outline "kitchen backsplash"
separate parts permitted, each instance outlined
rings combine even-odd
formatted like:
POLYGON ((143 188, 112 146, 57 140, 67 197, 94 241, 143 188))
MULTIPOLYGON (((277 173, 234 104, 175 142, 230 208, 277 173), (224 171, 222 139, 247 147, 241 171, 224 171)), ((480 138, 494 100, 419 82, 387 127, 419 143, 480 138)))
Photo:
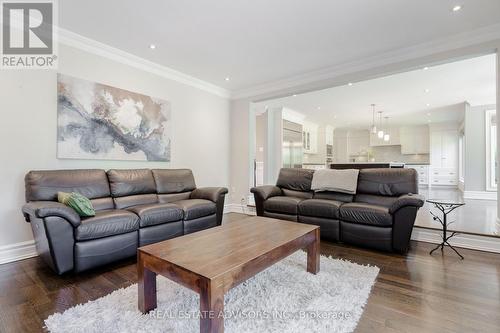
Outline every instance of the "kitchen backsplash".
POLYGON ((423 163, 421 164, 429 163, 430 159, 429 154, 423 154, 405 155, 401 154, 401 146, 397 145, 398 146, 379 146, 371 147, 371 150, 376 162, 393 162, 416 163, 423 163))

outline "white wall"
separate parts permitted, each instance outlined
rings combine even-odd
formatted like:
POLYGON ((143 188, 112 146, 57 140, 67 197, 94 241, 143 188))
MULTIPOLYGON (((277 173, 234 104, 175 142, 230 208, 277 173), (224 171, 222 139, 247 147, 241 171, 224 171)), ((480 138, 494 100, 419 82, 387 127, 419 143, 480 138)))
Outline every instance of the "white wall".
POLYGON ((466 191, 486 191, 486 136, 485 115, 485 111, 495 109, 496 105, 471 106, 467 105, 465 111, 465 172, 464 183, 466 191))
POLYGON ((121 88, 171 101, 173 125, 171 163, 82 160, 57 160, 56 155, 56 131, 57 111, 56 72, 36 70, 4 70, 0 72, 0 111, 2 115, 0 126, 0 163, 1 167, 0 186, 0 247, 32 239, 32 234, 28 224, 24 222, 21 212, 21 207, 24 202, 24 174, 31 169, 102 168, 149 168, 156 167, 171 168, 184 167, 192 169, 198 186, 229 186, 230 135, 229 131, 230 113, 230 104, 228 100, 201 90, 95 55, 61 44, 59 52, 59 72, 64 74, 121 88))

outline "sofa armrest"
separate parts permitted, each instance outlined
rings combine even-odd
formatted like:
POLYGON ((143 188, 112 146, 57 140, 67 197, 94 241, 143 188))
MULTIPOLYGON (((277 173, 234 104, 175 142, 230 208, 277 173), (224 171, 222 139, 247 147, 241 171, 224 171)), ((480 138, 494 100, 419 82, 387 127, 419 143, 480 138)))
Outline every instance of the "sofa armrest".
POLYGON ((224 195, 228 193, 228 189, 224 187, 205 187, 201 188, 197 188, 191 192, 190 198, 193 199, 202 199, 209 200, 216 203, 219 199, 221 195, 224 195))
POLYGON ((74 209, 63 204, 58 202, 48 201, 34 201, 26 204, 22 207, 22 211, 24 215, 27 222, 30 222, 31 217, 35 218, 58 217, 64 218, 66 220, 75 228, 79 226, 81 222, 80 216, 76 212, 74 209))
POLYGON ((279 187, 272 185, 264 185, 252 188, 251 187, 251 191, 254 195, 255 202, 256 212, 258 216, 264 216, 264 202, 269 198, 282 195, 282 191, 279 187))
POLYGON ((281 189, 279 187, 272 185, 262 185, 264 186, 260 186, 252 188, 251 189, 251 193, 254 193, 254 195, 257 199, 257 197, 261 200, 266 200, 272 197, 281 195, 282 193, 281 189))
POLYGON ((423 206, 425 199, 422 195, 414 194, 409 194, 401 195, 392 205, 389 209, 389 212, 392 214, 403 207, 410 206, 419 208, 423 206))
POLYGON ((216 218, 217 224, 219 227, 222 223, 224 208, 225 195, 228 193, 228 189, 224 187, 204 187, 202 188, 198 188, 192 191, 190 197, 192 199, 203 199, 213 201, 216 205, 216 218))

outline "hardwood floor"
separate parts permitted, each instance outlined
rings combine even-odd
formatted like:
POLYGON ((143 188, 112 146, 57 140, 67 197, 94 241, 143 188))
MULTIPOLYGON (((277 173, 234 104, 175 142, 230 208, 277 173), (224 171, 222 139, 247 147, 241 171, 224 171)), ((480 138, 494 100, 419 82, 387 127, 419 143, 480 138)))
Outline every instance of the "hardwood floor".
MULTIPOLYGON (((428 199, 433 198, 449 199, 453 201, 462 201, 466 204, 449 214, 450 221, 454 221, 449 230, 466 233, 491 236, 500 238, 500 222, 497 221, 497 200, 488 200, 464 199, 462 192, 456 188, 436 187, 428 188, 423 187, 419 188, 419 193, 428 199)), ((415 225, 421 227, 441 230, 443 228, 438 221, 434 221, 429 211, 439 214, 441 213, 432 205, 426 202, 423 207, 419 209, 415 223, 415 225)))
MULTIPOLYGON (((413 242, 410 252, 405 256, 384 253, 325 242, 321 242, 321 253, 361 264, 376 265, 381 269, 356 332, 500 332, 500 255, 470 250, 460 250, 466 260, 461 260, 447 248, 444 255, 428 256, 433 244, 413 242)), ((60 312, 77 304, 98 298, 118 289, 137 282, 135 260, 129 260, 79 275, 56 276, 38 257, 0 266, 0 332, 43 332, 43 319, 55 312, 60 312)), ((240 214, 226 214, 224 224, 244 217, 240 214)))

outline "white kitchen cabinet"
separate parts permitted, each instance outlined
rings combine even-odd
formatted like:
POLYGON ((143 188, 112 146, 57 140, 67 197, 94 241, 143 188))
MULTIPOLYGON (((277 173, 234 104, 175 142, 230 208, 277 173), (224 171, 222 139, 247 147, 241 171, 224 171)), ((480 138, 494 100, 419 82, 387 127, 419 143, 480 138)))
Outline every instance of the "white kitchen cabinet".
POLYGON ((430 177, 430 185, 443 185, 454 186, 458 185, 458 132, 455 130, 449 130, 432 130, 430 137, 430 149, 431 147, 430 155, 431 164, 430 177))
POLYGON ((388 130, 384 128, 384 134, 387 133, 391 136, 389 141, 384 141, 384 138, 380 139, 377 134, 374 134, 370 133, 370 146, 385 146, 400 145, 400 141, 399 128, 393 127, 394 128, 389 128, 388 130))
POLYGON ((334 127, 330 125, 327 125, 325 128, 325 141, 326 145, 333 145, 334 143, 334 127))
POLYGON ((424 186, 428 185, 429 183, 429 165, 406 165, 406 168, 410 168, 416 170, 418 174, 418 181, 419 185, 424 186))
POLYGON ((318 150, 318 125, 313 123, 304 123, 303 128, 303 141, 304 153, 309 154, 316 154, 318 150))
POLYGON ((428 126, 422 126, 400 127, 400 136, 401 152, 403 155, 420 154, 429 154, 430 150, 429 143, 429 130, 428 126))
POLYGON ((344 163, 349 161, 348 142, 348 138, 345 136, 335 136, 334 145, 334 161, 338 163, 344 163))

